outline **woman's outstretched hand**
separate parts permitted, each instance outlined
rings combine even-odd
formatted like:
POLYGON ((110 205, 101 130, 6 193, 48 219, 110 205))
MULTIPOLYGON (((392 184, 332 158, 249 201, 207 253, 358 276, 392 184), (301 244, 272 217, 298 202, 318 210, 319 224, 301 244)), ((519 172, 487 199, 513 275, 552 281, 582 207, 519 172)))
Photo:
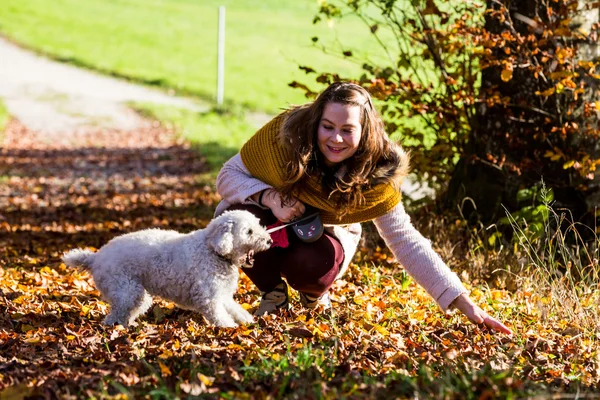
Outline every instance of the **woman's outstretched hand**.
POLYGON ((266 189, 262 199, 262 204, 270 208, 274 216, 280 221, 286 223, 301 217, 305 211, 305 206, 301 201, 294 199, 288 204, 284 204, 283 200, 279 192, 273 189, 266 189))
POLYGON ((512 335, 512 331, 506 326, 503 323, 492 317, 474 303, 466 293, 463 293, 450 304, 460 310, 470 321, 476 324, 484 324, 488 327, 496 331, 504 333, 508 335, 512 335))

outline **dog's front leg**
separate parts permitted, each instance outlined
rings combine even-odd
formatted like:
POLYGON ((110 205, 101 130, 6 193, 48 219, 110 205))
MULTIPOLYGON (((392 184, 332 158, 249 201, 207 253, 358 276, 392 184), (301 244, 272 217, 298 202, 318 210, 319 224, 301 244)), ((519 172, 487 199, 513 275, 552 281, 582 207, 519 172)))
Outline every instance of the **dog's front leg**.
POLYGON ((116 323, 121 325, 126 328, 130 325, 136 326, 137 325, 130 316, 131 312, 130 311, 121 309, 113 306, 109 314, 105 318, 103 322, 105 325, 112 326, 116 323))
POLYGON ((211 302, 208 306, 201 309, 205 318, 212 324, 219 327, 237 327, 238 325, 229 313, 226 308, 224 304, 220 302, 211 302))
MULTIPOLYGON (((190 298, 185 303, 186 308, 199 312, 205 317, 210 324, 220 327, 237 327, 238 325, 226 309, 221 298, 217 294, 217 290, 209 286, 207 287, 197 286, 199 287, 192 287, 190 298)), ((182 306, 185 304, 179 304, 182 306)))
POLYGON ((226 309, 233 318, 236 321, 243 324, 249 324, 254 322, 253 316, 232 298, 227 299, 223 299, 226 309))

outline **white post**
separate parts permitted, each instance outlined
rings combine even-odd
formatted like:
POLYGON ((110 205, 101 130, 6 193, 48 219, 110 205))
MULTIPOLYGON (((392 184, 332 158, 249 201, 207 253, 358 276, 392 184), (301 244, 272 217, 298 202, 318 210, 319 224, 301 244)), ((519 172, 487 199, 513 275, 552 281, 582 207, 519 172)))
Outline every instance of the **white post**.
POLYGON ((220 5, 219 10, 218 39, 218 65, 217 88, 217 104, 222 106, 224 97, 224 55, 225 47, 224 49, 225 41, 225 7, 220 5))

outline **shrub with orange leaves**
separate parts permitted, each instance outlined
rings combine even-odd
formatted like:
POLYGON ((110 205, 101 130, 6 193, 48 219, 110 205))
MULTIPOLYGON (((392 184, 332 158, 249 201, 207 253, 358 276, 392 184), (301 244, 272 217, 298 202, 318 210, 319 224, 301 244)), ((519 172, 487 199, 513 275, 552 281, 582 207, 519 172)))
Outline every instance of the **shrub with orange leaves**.
MULTIPOLYGON (((599 190, 596 168, 600 163, 600 88, 600 63, 598 59, 599 2, 564 0, 516 2, 505 0, 469 1, 415 0, 351 0, 347 1, 322 1, 315 23, 324 18, 332 20, 355 16, 365 22, 367 31, 381 46, 383 57, 361 55, 348 48, 341 49, 342 55, 361 64, 364 71, 361 77, 343 77, 331 72, 318 73, 315 81, 326 84, 341 79, 354 81, 366 87, 381 104, 380 108, 388 129, 412 154, 413 170, 418 178, 443 191, 452 205, 467 197, 474 200, 485 219, 491 220, 503 215, 501 204, 517 210, 516 193, 521 188, 531 186, 543 177, 547 185, 554 189, 557 199, 579 216, 588 211, 585 204, 569 202, 574 197, 589 198, 599 190)), ((315 94, 304 84, 293 82, 291 86, 302 88, 310 96, 315 94)), ((302 67, 308 73, 315 73, 312 68, 302 67)), ((312 38, 317 46, 319 38, 312 38)))

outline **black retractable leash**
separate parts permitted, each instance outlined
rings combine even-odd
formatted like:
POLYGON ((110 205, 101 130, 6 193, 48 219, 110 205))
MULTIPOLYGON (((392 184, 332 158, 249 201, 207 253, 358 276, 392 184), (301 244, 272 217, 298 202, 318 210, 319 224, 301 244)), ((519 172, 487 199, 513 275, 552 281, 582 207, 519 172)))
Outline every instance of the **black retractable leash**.
POLYGON ((290 226, 291 226, 296 235, 301 241, 309 243, 316 241, 321 237, 324 231, 323 225, 321 221, 319 212, 317 211, 292 222, 273 228, 267 230, 268 234, 290 226))

